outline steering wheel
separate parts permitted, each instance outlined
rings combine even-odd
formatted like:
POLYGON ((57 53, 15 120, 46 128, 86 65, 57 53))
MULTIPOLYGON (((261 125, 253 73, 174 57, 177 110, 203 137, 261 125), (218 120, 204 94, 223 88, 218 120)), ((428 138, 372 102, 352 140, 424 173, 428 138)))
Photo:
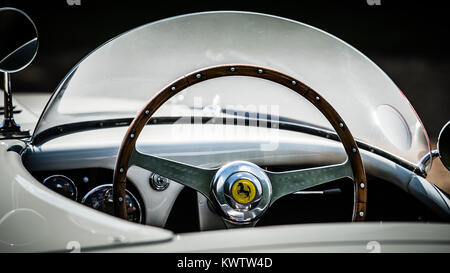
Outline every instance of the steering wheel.
POLYGON ((345 123, 332 106, 315 91, 298 80, 280 72, 262 67, 247 65, 221 65, 200 70, 189 74, 175 81, 163 89, 149 101, 133 120, 124 137, 119 150, 115 167, 113 179, 113 191, 114 213, 117 217, 127 219, 127 213, 125 200, 126 174, 129 167, 134 165, 162 175, 185 186, 189 187, 204 195, 219 211, 227 228, 250 226, 254 226, 264 212, 278 199, 286 195, 318 185, 345 177, 351 178, 354 183, 354 199, 352 221, 362 221, 366 218, 367 184, 365 172, 359 151, 354 139, 345 123), (281 172, 273 172, 265 170, 252 163, 244 161, 237 161, 229 163, 219 168, 202 168, 142 153, 136 150, 136 142, 139 135, 151 117, 161 105, 179 92, 188 87, 207 80, 226 76, 246 76, 260 78, 275 82, 292 90, 304 97, 316 107, 327 119, 336 131, 344 147, 348 158, 344 163, 320 167, 281 172))

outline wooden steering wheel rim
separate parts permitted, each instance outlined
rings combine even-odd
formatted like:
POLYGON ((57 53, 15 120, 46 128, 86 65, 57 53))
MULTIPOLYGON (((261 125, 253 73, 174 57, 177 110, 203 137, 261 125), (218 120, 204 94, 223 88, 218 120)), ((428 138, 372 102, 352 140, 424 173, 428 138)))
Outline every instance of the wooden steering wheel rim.
POLYGON ((349 129, 333 107, 322 97, 315 91, 300 81, 278 71, 259 66, 232 64, 211 67, 196 71, 180 78, 163 89, 152 98, 142 109, 134 119, 128 129, 121 144, 117 157, 113 178, 113 192, 114 214, 123 219, 127 219, 126 202, 125 203, 126 176, 129 165, 130 158, 138 137, 144 127, 152 116, 159 108, 162 104, 181 91, 188 87, 207 80, 227 76, 246 76, 260 78, 275 82, 288 88, 294 91, 305 98, 315 106, 327 119, 333 127, 338 135, 344 147, 353 172, 354 188, 354 201, 352 221, 364 221, 366 216, 367 194, 367 181, 364 168, 359 151, 358 147, 349 129))

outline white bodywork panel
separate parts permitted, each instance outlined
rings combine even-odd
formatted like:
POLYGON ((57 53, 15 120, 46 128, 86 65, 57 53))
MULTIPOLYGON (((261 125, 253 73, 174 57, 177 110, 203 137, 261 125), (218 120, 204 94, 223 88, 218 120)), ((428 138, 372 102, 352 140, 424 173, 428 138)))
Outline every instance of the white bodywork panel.
POLYGON ((154 245, 129 246, 116 249, 98 249, 93 251, 108 252, 112 251, 127 252, 246 252, 263 252, 267 253, 278 252, 348 252, 369 253, 402 252, 450 252, 450 229, 448 224, 385 223, 347 223, 345 224, 311 224, 248 228, 236 230, 209 231, 205 232, 177 235, 170 243, 154 245))
POLYGON ((83 248, 128 243, 168 241, 173 237, 172 232, 155 227, 136 224, 99 212, 64 197, 50 190, 31 176, 23 166, 21 156, 16 152, 7 150, 16 145, 24 147, 23 142, 16 140, 1 140, 0 145, 0 171, 1 175, 0 184, 0 252, 41 252, 59 250, 65 250, 79 247, 83 248))

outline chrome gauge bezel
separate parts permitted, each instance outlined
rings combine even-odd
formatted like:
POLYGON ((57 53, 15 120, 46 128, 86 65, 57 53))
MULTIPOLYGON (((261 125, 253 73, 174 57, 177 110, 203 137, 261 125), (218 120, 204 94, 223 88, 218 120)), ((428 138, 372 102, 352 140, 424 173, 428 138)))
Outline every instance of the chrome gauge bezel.
POLYGON ((77 201, 78 199, 78 189, 76 185, 73 180, 66 176, 58 174, 54 175, 49 176, 42 181, 42 184, 47 187, 48 187, 46 184, 49 180, 57 177, 61 178, 68 182, 70 184, 71 184, 74 189, 75 193, 75 197, 73 198, 72 198, 65 196, 66 197, 72 200, 77 201))
MULTIPOLYGON (((92 189, 87 193, 84 196, 81 201, 81 204, 88 205, 86 204, 85 204, 88 197, 96 191, 100 190, 104 188, 108 188, 107 191, 112 191, 113 189, 113 185, 111 184, 102 184, 92 189)), ((138 222, 142 224, 143 222, 143 214, 141 205, 138 200, 130 191, 126 189, 126 194, 129 195, 132 200, 136 203, 139 210, 139 220, 138 222)), ((111 199, 110 197, 107 201, 112 203, 113 201, 112 197, 111 199)))

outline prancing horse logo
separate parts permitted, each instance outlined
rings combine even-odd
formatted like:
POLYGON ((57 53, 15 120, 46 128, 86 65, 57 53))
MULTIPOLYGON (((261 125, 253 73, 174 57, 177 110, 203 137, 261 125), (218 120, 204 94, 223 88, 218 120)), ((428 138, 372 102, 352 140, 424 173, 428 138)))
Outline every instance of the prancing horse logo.
POLYGON ((234 183, 232 187, 232 195, 234 200, 242 204, 246 204, 252 202, 255 197, 256 191, 255 186, 250 180, 246 179, 240 179, 235 182, 234 183))
POLYGON ((237 193, 240 195, 242 194, 243 196, 244 194, 247 199, 250 195, 250 189, 249 187, 245 187, 243 183, 241 182, 240 181, 238 185, 238 189, 237 193))

